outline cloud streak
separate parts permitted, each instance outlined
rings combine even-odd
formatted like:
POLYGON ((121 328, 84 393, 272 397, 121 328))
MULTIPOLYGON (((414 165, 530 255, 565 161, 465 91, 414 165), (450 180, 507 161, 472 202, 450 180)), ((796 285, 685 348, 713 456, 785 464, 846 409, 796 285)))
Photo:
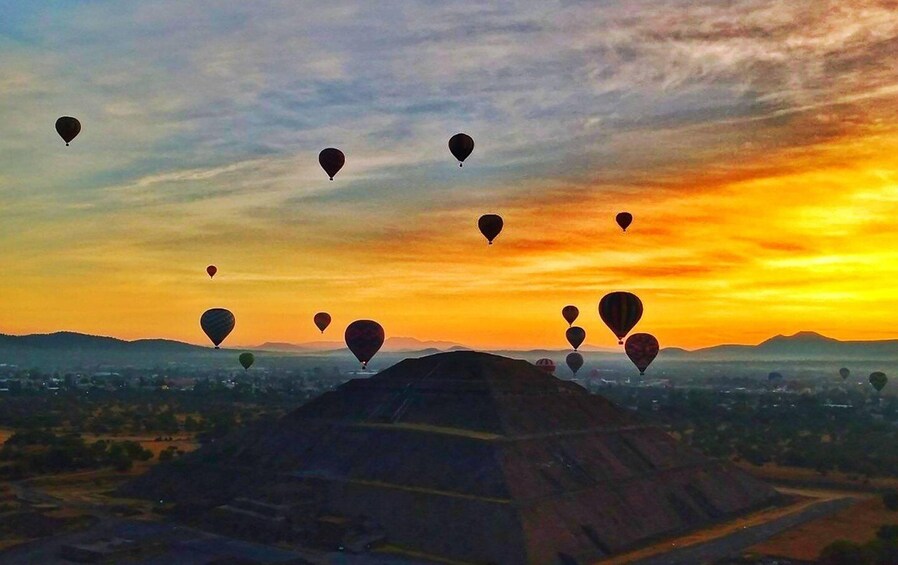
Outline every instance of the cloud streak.
POLYGON ((3 305, 10 313, 8 331, 50 330, 63 326, 126 336, 161 335, 197 341, 194 314, 212 299, 245 307, 236 341, 304 339, 313 330, 282 315, 289 308, 299 318, 325 305, 348 316, 378 315, 398 333, 484 345, 539 345, 547 339, 558 305, 577 299, 586 307, 608 289, 637 288, 654 304, 646 319, 668 343, 699 345, 769 330, 839 328, 843 335, 885 322, 878 313, 840 317, 844 303, 891 305, 894 228, 898 69, 890 63, 898 38, 898 4, 891 1, 743 0, 724 3, 671 0, 518 2, 493 7, 475 3, 385 2, 374 5, 261 0, 245 7, 157 0, 133 4, 107 2, 0 3, 0 86, 4 132, 0 139, 0 238, 9 248, 3 305), (473 225, 483 212, 501 212, 508 226, 493 248, 485 248, 473 225), (444 144, 460 129, 474 136, 478 146, 464 169, 455 168, 444 144), (349 160, 332 184, 317 167, 317 152, 328 145, 344 148, 349 160), (63 148, 51 126, 60 113, 80 116, 85 130, 70 148, 63 148), (212 261, 223 267, 215 292, 189 279, 212 261), (609 218, 623 207, 637 215, 633 232, 622 238, 609 218))

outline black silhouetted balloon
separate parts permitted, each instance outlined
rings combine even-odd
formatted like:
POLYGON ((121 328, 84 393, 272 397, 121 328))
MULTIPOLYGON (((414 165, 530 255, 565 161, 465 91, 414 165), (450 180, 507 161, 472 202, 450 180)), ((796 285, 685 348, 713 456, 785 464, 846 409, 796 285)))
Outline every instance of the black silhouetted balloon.
POLYGON ((877 371, 870 374, 869 378, 869 382, 878 393, 887 385, 888 379, 886 375, 882 372, 877 371))
POLYGON ((212 278, 214 277, 217 272, 217 267, 213 265, 209 265, 206 269, 207 274, 212 278))
POLYGON ((839 370, 840 375, 843 380, 847 379, 850 375, 850 370, 844 367, 839 370))
POLYGON ((567 355, 566 359, 566 363, 569 369, 572 371, 573 375, 576 375, 579 370, 583 366, 584 362, 582 355, 578 352, 572 352, 567 355))
POLYGON ((567 321, 570 327, 575 322, 579 315, 579 310, 576 306, 570 305, 566 305, 562 310, 562 314, 563 318, 567 321))
POLYGON ((212 308, 203 313, 200 321, 201 327, 217 349, 224 340, 231 332, 235 326, 235 318, 233 314, 226 309, 220 308, 212 308))
POLYGON ((362 368, 365 369, 368 363, 379 350, 384 343, 385 333, 381 325, 374 321, 370 320, 358 320, 351 323, 347 328, 344 335, 347 346, 362 364, 362 368))
POLYGON ((459 162, 459 166, 461 167, 466 158, 471 154, 474 148, 474 140, 466 134, 462 133, 458 133, 450 138, 448 145, 451 152, 459 162))
POLYGON ((657 340, 653 335, 645 333, 637 333, 632 335, 626 340, 625 351, 627 355, 640 372, 643 376, 645 371, 655 358, 659 351, 659 344, 657 340))
POLYGON ((62 116, 56 122, 55 127, 57 132, 66 143, 66 146, 81 132, 81 124, 79 120, 73 117, 67 116, 62 116))
POLYGON ((320 312, 315 314, 313 320, 315 325, 321 331, 322 335, 331 322, 331 317, 328 313, 324 312, 320 312))
POLYGON ((247 370, 253 365, 255 357, 253 353, 246 352, 240 354, 239 359, 240 364, 242 365, 245 370, 247 370))
POLYGON ((627 292, 612 292, 602 298, 598 308, 600 316, 605 323, 619 340, 619 344, 623 344, 623 339, 635 326, 641 318, 643 311, 642 301, 634 294, 627 292))
POLYGON ((575 351, 579 348, 580 345, 584 342, 586 335, 585 330, 580 327, 574 326, 567 329, 565 334, 568 341, 575 351))
POLYGON ((554 361, 547 358, 543 358, 538 360, 535 364, 538 368, 549 374, 553 374, 556 368, 554 361))
POLYGON ((490 245, 492 244, 494 239, 499 235, 502 230, 504 224, 502 219, 499 215, 491 214, 487 214, 480 217, 478 221, 478 226, 481 232, 487 239, 490 245))
POLYGON ((333 148, 326 148, 319 153, 319 162, 321 166, 331 179, 329 180, 333 180, 334 176, 339 172, 345 163, 345 155, 339 149, 333 148))
POLYGON ((621 227, 621 229, 625 232, 633 220, 633 216, 627 212, 622 212, 617 214, 616 219, 617 224, 621 227))

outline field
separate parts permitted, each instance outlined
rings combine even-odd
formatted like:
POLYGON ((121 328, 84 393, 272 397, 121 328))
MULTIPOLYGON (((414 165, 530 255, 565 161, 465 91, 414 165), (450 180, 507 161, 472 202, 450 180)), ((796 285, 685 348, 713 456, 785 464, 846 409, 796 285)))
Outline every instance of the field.
POLYGON ((739 461, 736 465, 753 476, 772 483, 787 484, 799 486, 868 491, 898 490, 898 478, 879 477, 867 478, 851 474, 833 471, 823 474, 811 469, 791 467, 783 467, 768 463, 760 467, 739 461))
POLYGON ((153 456, 151 463, 157 460, 160 452, 171 446, 173 446, 186 453, 194 450, 199 447, 199 443, 188 435, 172 436, 172 440, 157 440, 156 438, 160 436, 156 434, 148 435, 123 435, 119 436, 103 435, 81 434, 85 441, 89 443, 100 440, 115 441, 135 441, 141 444, 142 447, 152 452, 153 456))
POLYGON ((751 514, 737 518, 728 522, 708 527, 674 539, 668 539, 651 546, 603 560, 601 565, 621 565, 634 561, 666 553, 672 550, 701 544, 736 534, 743 530, 764 524, 792 514, 798 513, 821 501, 832 497, 827 493, 810 492, 800 493, 796 492, 787 493, 792 499, 790 503, 785 506, 767 508, 751 514))
MULTIPOLYGON (((112 496, 113 491, 125 481, 145 472, 158 462, 159 453, 171 446, 183 452, 194 451, 200 445, 191 436, 184 434, 166 440, 155 434, 137 435, 99 435, 83 434, 83 438, 88 444, 99 440, 120 441, 135 441, 154 454, 149 461, 136 461, 130 470, 122 472, 107 468, 38 476, 10 483, 0 483, 0 521, 7 526, 0 528, 0 551, 56 532, 83 529, 104 517, 117 516, 139 516, 155 520, 150 501, 119 499, 112 496)), ((8 429, 0 429, 0 445, 15 432, 8 429)))
POLYGON ((798 526, 773 537, 766 541, 751 548, 750 552, 765 555, 790 558, 798 560, 815 560, 823 548, 833 541, 841 539, 862 543, 872 540, 880 526, 886 524, 898 524, 898 512, 889 511, 882 504, 881 497, 871 496, 863 499, 850 507, 826 517, 798 526))

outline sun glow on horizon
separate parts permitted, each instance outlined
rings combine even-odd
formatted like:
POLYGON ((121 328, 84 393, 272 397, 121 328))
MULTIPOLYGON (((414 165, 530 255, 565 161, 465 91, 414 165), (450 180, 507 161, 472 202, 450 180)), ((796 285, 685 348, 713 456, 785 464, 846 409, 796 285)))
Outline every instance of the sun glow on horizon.
POLYGON ((396 29, 394 18, 365 8, 334 14, 324 6, 314 26, 282 3, 260 2, 249 18, 242 7, 209 13, 178 4, 148 2, 142 8, 67 6, 62 15, 35 7, 22 7, 21 20, 0 21, 0 64, 10 70, 0 84, 8 103, 0 142, 0 235, 6 266, 0 285, 0 332, 17 334, 69 330, 127 338, 161 337, 206 344, 197 320, 206 308, 227 307, 238 321, 226 344, 339 340, 352 319, 378 319, 388 334, 491 348, 566 347, 561 307, 575 303, 590 346, 617 344, 596 313, 604 293, 626 289, 642 297, 646 312, 636 330, 654 333, 663 346, 699 347, 721 343, 757 343, 773 335, 809 330, 842 339, 898 338, 890 313, 898 310, 898 70, 883 63, 883 46, 898 38, 898 14, 870 1, 851 2, 864 10, 818 10, 797 5, 685 8, 661 0, 657 18, 634 19, 625 3, 571 7, 549 15, 536 4, 511 11, 411 6, 401 9, 410 29, 396 29), (85 130, 68 148, 53 137, 52 122, 60 112, 81 115, 85 130), (348 163, 331 183, 317 165, 317 150, 331 145, 345 149, 348 163), (476 144, 472 157, 459 169, 445 143, 458 130, 472 134, 476 144), (506 228, 490 247, 476 229, 482 213, 502 214, 506 228), (323 339, 311 321, 323 309, 335 320, 323 339), (626 209, 636 218, 624 235, 613 218, 626 209), (60 51, 58 37, 80 40, 60 51), (220 269, 212 281, 204 272, 209 263, 220 269))

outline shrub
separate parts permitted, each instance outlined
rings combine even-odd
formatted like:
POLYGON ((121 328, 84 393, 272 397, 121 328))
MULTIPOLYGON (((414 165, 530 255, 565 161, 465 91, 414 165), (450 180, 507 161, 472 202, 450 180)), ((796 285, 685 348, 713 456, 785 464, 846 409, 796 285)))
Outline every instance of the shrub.
POLYGON ((821 552, 818 562, 821 565, 872 565, 873 561, 871 557, 864 547, 856 543, 844 540, 838 540, 826 546, 821 552))
POLYGON ((891 491, 883 494, 882 496, 883 502, 886 508, 892 511, 898 511, 898 492, 891 491))

